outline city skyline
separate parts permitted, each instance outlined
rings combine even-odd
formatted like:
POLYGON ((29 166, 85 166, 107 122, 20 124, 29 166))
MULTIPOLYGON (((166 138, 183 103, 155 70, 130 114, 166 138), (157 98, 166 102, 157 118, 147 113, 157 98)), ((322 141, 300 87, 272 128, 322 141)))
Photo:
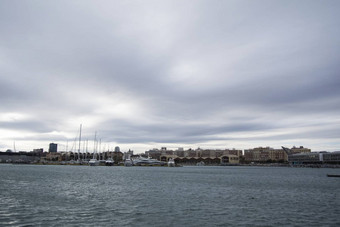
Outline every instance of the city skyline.
POLYGON ((123 152, 131 149, 138 153, 154 148, 226 148, 247 149, 261 146, 280 147, 304 146, 315 151, 340 151, 340 79, 339 75, 340 49, 339 43, 340 31, 340 1, 113 1, 4 1, 0 1, 0 151, 13 148, 14 141, 18 150, 31 150, 42 147, 47 150, 49 143, 58 143, 58 149, 63 150, 67 140, 70 147, 79 134, 79 125, 83 124, 82 137, 92 147, 95 131, 103 145, 119 146, 123 152))

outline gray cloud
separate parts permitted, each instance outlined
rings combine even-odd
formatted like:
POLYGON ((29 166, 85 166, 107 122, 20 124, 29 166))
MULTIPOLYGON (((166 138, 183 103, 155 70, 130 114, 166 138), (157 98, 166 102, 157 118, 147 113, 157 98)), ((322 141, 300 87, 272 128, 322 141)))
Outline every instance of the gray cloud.
MULTIPOLYGON (((94 131, 99 131, 104 141, 119 143, 126 149, 135 144, 155 145, 188 146, 206 144, 219 146, 225 142, 232 146, 242 144, 250 144, 255 140, 270 144, 275 140, 278 147, 283 143, 296 142, 293 138, 303 138, 304 145, 321 151, 323 146, 335 150, 340 148, 335 136, 340 132, 332 126, 339 126, 339 71, 340 51, 338 43, 339 29, 339 1, 287 1, 283 2, 263 1, 258 2, 248 1, 170 1, 124 2, 60 1, 56 2, 36 1, 1 1, 0 6, 0 127, 1 150, 11 146, 13 140, 25 140, 29 149, 40 142, 71 140, 81 122, 85 127, 85 137, 92 138, 94 131), (21 132, 31 131, 35 136, 24 136, 21 132), (307 130, 316 122, 321 122, 311 131, 307 130), (12 116, 23 115, 25 119, 17 119, 12 116), (9 136, 12 132, 18 136, 9 136)), ((145 149, 136 147, 138 151, 145 149)))

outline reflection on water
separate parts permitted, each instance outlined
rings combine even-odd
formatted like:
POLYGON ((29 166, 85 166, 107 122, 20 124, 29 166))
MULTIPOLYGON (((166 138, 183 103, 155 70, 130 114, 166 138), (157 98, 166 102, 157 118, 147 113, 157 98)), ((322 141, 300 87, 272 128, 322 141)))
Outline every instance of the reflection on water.
POLYGON ((326 225, 331 226, 339 226, 340 200, 339 196, 340 178, 327 178, 326 173, 334 173, 339 174, 340 169, 308 169, 265 167, 188 167, 178 168, 156 167, 113 167, 61 166, 7 165, 0 165, 0 225, 50 225, 129 226, 196 226, 200 225, 211 226, 241 225, 258 226, 275 226, 279 225, 314 226, 326 225))

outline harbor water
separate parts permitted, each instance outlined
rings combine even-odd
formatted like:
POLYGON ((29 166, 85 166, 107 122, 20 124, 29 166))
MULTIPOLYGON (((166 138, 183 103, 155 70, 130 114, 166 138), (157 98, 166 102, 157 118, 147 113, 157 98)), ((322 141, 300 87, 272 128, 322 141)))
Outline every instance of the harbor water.
POLYGON ((225 166, 217 167, 199 166, 175 168, 163 167, 112 167, 23 165, 13 165, 1 164, 0 169, 0 226, 340 226, 340 178, 327 177, 327 174, 340 174, 340 169, 319 168, 256 167, 246 166, 231 167, 225 166))

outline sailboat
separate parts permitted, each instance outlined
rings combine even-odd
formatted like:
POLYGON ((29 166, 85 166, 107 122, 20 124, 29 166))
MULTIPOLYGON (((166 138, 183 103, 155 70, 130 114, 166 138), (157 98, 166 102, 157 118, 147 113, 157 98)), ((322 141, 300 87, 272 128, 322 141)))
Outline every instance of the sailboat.
POLYGON ((96 136, 97 132, 95 132, 94 144, 94 148, 93 157, 94 158, 90 159, 89 164, 91 166, 97 166, 99 165, 99 161, 95 158, 95 154, 96 140, 96 136))
POLYGON ((81 139, 82 128, 82 124, 80 124, 79 139, 78 155, 78 157, 77 163, 79 164, 82 164, 82 161, 80 157, 80 153, 81 139))

